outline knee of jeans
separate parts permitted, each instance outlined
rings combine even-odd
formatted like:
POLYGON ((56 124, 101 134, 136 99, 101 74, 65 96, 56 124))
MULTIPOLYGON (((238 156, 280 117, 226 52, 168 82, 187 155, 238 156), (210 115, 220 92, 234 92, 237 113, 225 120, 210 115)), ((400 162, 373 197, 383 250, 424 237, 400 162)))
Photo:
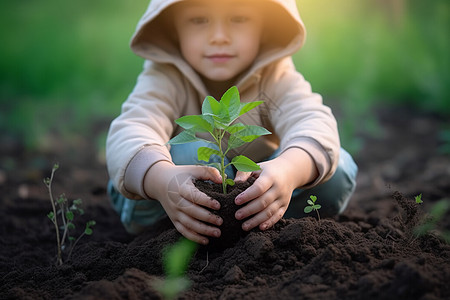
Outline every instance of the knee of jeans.
POLYGON ((355 183, 358 170, 358 166, 357 165, 350 154, 348 152, 341 148, 340 152, 340 156, 338 164, 338 169, 342 170, 343 174, 347 177, 352 181, 355 183))

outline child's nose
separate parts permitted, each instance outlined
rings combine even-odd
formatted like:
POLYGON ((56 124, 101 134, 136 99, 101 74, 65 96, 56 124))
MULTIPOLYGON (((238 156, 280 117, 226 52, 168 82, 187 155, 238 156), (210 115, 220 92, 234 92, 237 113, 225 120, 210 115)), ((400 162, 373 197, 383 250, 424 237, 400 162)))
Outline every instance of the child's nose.
POLYGON ((211 28, 210 41, 212 43, 221 44, 230 42, 230 37, 227 26, 224 22, 215 22, 211 28))

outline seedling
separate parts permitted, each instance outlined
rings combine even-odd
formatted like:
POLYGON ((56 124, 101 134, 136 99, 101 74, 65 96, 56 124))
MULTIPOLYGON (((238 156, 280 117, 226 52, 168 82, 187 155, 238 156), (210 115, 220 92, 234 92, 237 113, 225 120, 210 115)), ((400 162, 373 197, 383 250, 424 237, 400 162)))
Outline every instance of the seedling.
POLYGON ((211 96, 207 96, 202 105, 202 115, 190 115, 181 117, 174 121, 185 130, 170 140, 168 144, 182 144, 197 141, 205 141, 211 144, 213 147, 200 147, 197 154, 199 161, 205 161, 205 165, 209 165, 217 168, 222 176, 222 181, 223 193, 226 194, 227 190, 227 185, 234 185, 234 181, 226 176, 225 169, 232 164, 238 171, 249 172, 260 170, 260 167, 250 159, 242 155, 235 156, 230 163, 225 165, 225 158, 229 151, 250 142, 263 135, 272 134, 269 131, 262 127, 255 125, 245 125, 241 123, 237 123, 233 124, 237 118, 263 103, 263 101, 257 101, 245 103, 241 103, 239 93, 237 88, 234 86, 227 90, 221 98, 220 102, 211 96), (202 132, 210 133, 212 141, 197 137, 196 134, 202 132), (213 155, 220 157, 219 163, 208 163, 213 155))
POLYGON ((177 243, 163 250, 163 265, 166 276, 165 280, 153 282, 152 286, 161 293, 164 299, 169 300, 174 299, 181 293, 189 288, 191 283, 185 274, 191 259, 199 245, 194 242, 183 237, 177 242, 177 243))
POLYGON ((414 197, 416 203, 418 204, 422 204, 423 202, 422 198, 422 194, 420 194, 414 197))
POLYGON ((74 220, 76 214, 82 215, 84 214, 84 210, 80 208, 82 201, 81 199, 74 200, 70 206, 68 200, 64 194, 62 194, 55 200, 53 196, 52 185, 55 171, 59 168, 59 164, 55 164, 52 169, 50 178, 44 179, 44 182, 47 187, 52 207, 52 211, 47 214, 48 217, 54 225, 56 233, 57 245, 57 256, 56 265, 63 265, 63 259, 62 252, 67 249, 69 252, 66 259, 69 260, 72 254, 74 248, 81 238, 85 235, 91 235, 93 232, 92 227, 97 223, 92 220, 87 222, 84 232, 77 238, 70 235, 70 232, 75 229, 74 220), (59 214, 63 225, 59 226, 58 220, 58 216, 59 214), (66 240, 69 240, 69 246, 66 245, 66 240), (60 229, 62 232, 62 237, 60 234, 60 229))
POLYGON ((309 213, 313 211, 313 210, 316 211, 318 218, 319 222, 320 221, 319 208, 320 210, 321 206, 320 204, 316 204, 317 198, 316 196, 312 195, 310 195, 310 199, 307 200, 308 206, 305 207, 304 210, 305 213, 309 213))

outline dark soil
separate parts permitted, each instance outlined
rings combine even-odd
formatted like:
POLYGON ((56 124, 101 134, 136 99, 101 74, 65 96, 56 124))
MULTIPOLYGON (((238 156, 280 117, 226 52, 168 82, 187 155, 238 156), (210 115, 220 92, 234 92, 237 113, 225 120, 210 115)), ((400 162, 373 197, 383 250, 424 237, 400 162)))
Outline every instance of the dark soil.
POLYGON ((234 198, 249 187, 254 182, 254 178, 249 178, 249 180, 245 182, 236 182, 234 186, 227 186, 227 194, 223 194, 223 189, 221 184, 217 184, 205 181, 195 181, 194 184, 198 189, 213 199, 217 200, 221 204, 221 208, 217 211, 212 211, 223 219, 223 223, 220 227, 221 231, 221 236, 218 238, 210 238, 210 242, 207 249, 214 250, 222 250, 226 248, 234 246, 240 239, 249 233, 243 230, 242 229, 242 223, 246 220, 236 220, 235 215, 236 211, 242 207, 235 204, 234 198))
MULTIPOLYGON (((440 152, 439 130, 450 124, 444 118, 403 109, 384 109, 377 112, 382 131, 376 138, 360 132, 364 147, 355 157, 360 168, 358 187, 350 205, 342 215, 333 219, 283 219, 267 232, 253 231, 243 237, 233 246, 220 251, 199 248, 192 260, 187 274, 193 285, 181 295, 181 299, 450 299, 450 246, 439 239, 439 231, 419 237, 413 231, 434 204, 450 195, 450 155, 440 152), (414 196, 421 193, 424 203, 418 206, 414 201, 414 196)), ((153 283, 163 278, 161 251, 181 237, 166 218, 151 229, 136 237, 127 234, 108 202, 105 187, 108 179, 105 166, 95 141, 108 126, 106 122, 97 125, 88 137, 74 137, 73 143, 61 145, 57 143, 48 151, 33 153, 25 150, 20 141, 4 133, 0 137, 0 299, 159 299, 160 295, 154 290, 153 283), (56 250, 54 226, 46 216, 51 208, 42 178, 49 176, 54 161, 59 161, 60 167, 55 176, 54 191, 58 195, 64 192, 69 199, 83 198, 85 213, 77 222, 77 229, 83 230, 83 222, 92 219, 97 221, 93 236, 83 237, 70 260, 60 267, 54 266, 56 250)), ((435 229, 442 231, 450 230, 450 212, 446 213, 435 229)))

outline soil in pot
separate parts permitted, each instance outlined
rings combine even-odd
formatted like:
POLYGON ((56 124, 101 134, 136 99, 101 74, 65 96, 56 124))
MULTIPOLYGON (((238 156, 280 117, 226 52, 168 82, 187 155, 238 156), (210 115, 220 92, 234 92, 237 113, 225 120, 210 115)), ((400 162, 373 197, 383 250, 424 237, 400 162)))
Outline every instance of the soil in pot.
POLYGON ((217 211, 212 211, 223 219, 223 223, 220 227, 221 235, 219 238, 209 238, 210 242, 207 248, 210 250, 222 250, 226 248, 234 246, 235 244, 240 238, 245 236, 248 232, 242 230, 242 223, 246 220, 238 220, 234 217, 237 210, 243 207, 235 204, 235 197, 252 185, 255 180, 254 178, 250 178, 245 182, 238 182, 233 186, 227 186, 227 194, 223 194, 222 185, 207 181, 195 181, 194 184, 200 191, 212 198, 217 200, 221 204, 221 208, 217 211))

